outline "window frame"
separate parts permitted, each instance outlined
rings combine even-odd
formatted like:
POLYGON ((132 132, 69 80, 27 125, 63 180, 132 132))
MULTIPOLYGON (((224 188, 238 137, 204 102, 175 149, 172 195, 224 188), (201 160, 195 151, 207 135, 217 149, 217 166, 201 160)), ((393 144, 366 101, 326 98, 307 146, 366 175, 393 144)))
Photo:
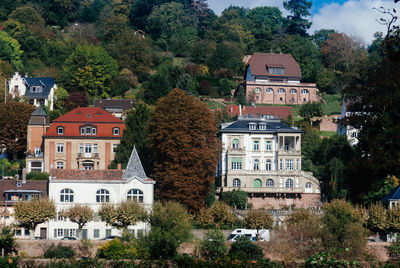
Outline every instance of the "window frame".
POLYGON ((273 141, 267 140, 265 144, 266 144, 266 151, 272 151, 272 142, 273 141))
POLYGON ((74 201, 74 191, 72 189, 68 188, 65 188, 60 191, 60 202, 67 203, 73 203, 74 201))
POLYGON ((60 126, 58 127, 57 128, 57 135, 64 135, 64 127, 60 126))
POLYGON ((110 192, 106 189, 100 189, 96 191, 96 203, 109 203, 110 201, 110 192))
POLYGON ((272 161, 269 159, 267 159, 266 162, 266 170, 268 171, 272 170, 272 161))
POLYGON ((290 92, 289 90, 290 94, 297 94, 297 90, 292 88, 291 90, 290 88, 290 92))
POLYGON ((271 188, 275 187, 274 186, 274 180, 272 179, 267 179, 266 182, 266 187, 271 188), (271 183, 272 181, 272 185, 271 183))
POLYGON ((259 151, 260 150, 260 146, 258 145, 260 145, 260 141, 258 140, 253 140, 253 151, 259 151))
POLYGON ((235 139, 232 140, 232 149, 237 150, 239 149, 239 140, 235 138, 235 139))
POLYGON ((144 194, 142 190, 135 188, 131 188, 127 193, 127 200, 133 201, 137 201, 139 203, 144 203, 144 194), (133 192, 136 191, 136 193, 133 192))
POLYGON ((312 183, 310 182, 306 182, 305 187, 305 189, 312 189, 312 183))
POLYGON ((260 161, 257 159, 255 159, 253 163, 253 169, 256 170, 260 170, 260 161))
POLYGON ((120 128, 118 127, 114 127, 112 131, 112 132, 114 136, 119 136, 120 134, 120 128))
POLYGON ((241 170, 242 168, 242 157, 241 159, 240 157, 240 161, 235 161, 233 160, 238 160, 239 158, 232 158, 231 161, 231 169, 234 170, 241 170))
POLYGON ((57 143, 57 150, 56 148, 57 152, 58 153, 64 153, 64 143, 57 143))
POLYGON ((290 178, 286 180, 285 184, 286 188, 292 188, 293 190, 294 186, 294 182, 293 179, 290 178))
POLYGON ((56 162, 56 169, 64 169, 64 162, 60 161, 56 162))
POLYGON ((279 88, 277 92, 279 94, 285 94, 286 93, 285 89, 281 88, 279 88))
POLYGON ((236 188, 240 188, 241 186, 241 182, 239 178, 234 178, 232 182, 232 187, 236 188))

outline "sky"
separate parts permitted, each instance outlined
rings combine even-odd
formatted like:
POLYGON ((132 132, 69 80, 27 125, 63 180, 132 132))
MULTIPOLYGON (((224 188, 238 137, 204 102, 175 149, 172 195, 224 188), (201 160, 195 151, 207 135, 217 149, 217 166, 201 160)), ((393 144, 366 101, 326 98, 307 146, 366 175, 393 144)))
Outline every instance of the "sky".
MULTIPOLYGON (((400 3, 394 4, 394 0, 312 0, 311 16, 309 19, 313 23, 308 33, 313 34, 315 30, 324 29, 333 29, 339 32, 344 33, 363 42, 366 45, 370 44, 374 38, 373 36, 375 32, 381 32, 386 33, 386 26, 380 25, 376 20, 384 17, 379 11, 372 9, 381 7, 388 8, 392 8, 397 7, 398 12, 400 9, 400 3)), ((238 6, 242 6, 250 9, 259 6, 275 6, 280 8, 284 16, 288 16, 288 12, 283 8, 283 0, 208 0, 209 7, 214 10, 216 14, 220 15, 223 10, 231 5, 238 6)))

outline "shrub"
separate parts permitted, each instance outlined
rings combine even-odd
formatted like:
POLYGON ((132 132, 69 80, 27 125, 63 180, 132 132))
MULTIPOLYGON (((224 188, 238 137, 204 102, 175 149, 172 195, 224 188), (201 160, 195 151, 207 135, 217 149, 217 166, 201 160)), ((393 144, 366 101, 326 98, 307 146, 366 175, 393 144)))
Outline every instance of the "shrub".
POLYGON ((231 257, 236 258, 240 260, 259 260, 264 258, 264 255, 262 250, 260 246, 253 242, 251 242, 249 238, 245 236, 241 236, 232 245, 228 255, 231 257))
POLYGON ((44 254, 44 258, 49 258, 53 259, 53 258, 57 259, 66 258, 72 258, 75 256, 75 252, 71 245, 65 246, 61 244, 59 244, 56 246, 53 244, 52 244, 45 250, 44 254))
POLYGON ((78 248, 79 257, 82 258, 89 258, 91 257, 91 253, 93 246, 93 245, 90 240, 86 239, 83 239, 79 241, 78 248))
POLYGON ((261 229, 271 229, 273 225, 274 221, 274 220, 271 214, 263 209, 259 209, 255 210, 256 209, 252 209, 250 210, 249 210, 244 220, 245 223, 247 228, 256 229, 257 231, 261 229))
POLYGON ((248 203, 248 195, 247 193, 243 191, 238 189, 234 189, 234 190, 227 192, 222 192, 220 198, 221 201, 223 201, 229 205, 229 206, 238 208, 239 209, 245 209, 248 203))
POLYGON ((121 242, 122 241, 117 238, 109 241, 102 246, 100 246, 97 252, 97 257, 111 260, 128 259, 132 259, 136 257, 136 251, 134 247, 130 244, 121 242))
POLYGON ((236 217, 232 211, 232 208, 227 205, 226 203, 218 201, 213 204, 210 208, 202 209, 197 217, 197 221, 200 225, 205 226, 210 226, 214 227, 219 228, 226 226, 233 226, 236 220, 236 217))
POLYGON ((49 174, 44 172, 45 173, 37 172, 31 172, 27 174, 26 177, 27 180, 48 180, 49 178, 49 174))
POLYGON ((224 236, 220 230, 209 230, 206 234, 204 239, 201 243, 200 248, 200 252, 203 257, 211 259, 215 259, 222 256, 226 255, 228 251, 228 247, 225 241, 226 240, 224 236))
POLYGON ((18 257, 12 257, 6 256, 4 257, 0 257, 0 267, 5 268, 16 268, 18 267, 19 259, 18 257))
POLYGON ((400 258, 400 242, 397 242, 393 243, 389 246, 387 248, 388 252, 390 257, 395 260, 399 260, 400 258))
POLYGON ((12 227, 8 226, 3 226, 1 227, 0 238, 0 252, 3 248, 4 250, 4 254, 7 255, 13 253, 18 253, 17 251, 17 247, 16 240, 14 237, 14 230, 12 227))

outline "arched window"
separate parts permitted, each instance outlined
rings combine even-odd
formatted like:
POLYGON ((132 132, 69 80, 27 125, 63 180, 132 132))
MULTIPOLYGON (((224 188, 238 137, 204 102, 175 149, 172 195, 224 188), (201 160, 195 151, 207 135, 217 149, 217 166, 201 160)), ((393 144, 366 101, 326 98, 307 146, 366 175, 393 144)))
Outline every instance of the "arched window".
POLYGON ((232 142, 232 149, 233 149, 237 150, 239 147, 239 140, 237 139, 233 139, 232 142))
POLYGON ((254 161, 254 170, 259 170, 259 161, 260 160, 256 159, 254 161))
POLYGON ((285 90, 283 88, 279 88, 278 91, 278 93, 285 93, 285 90))
POLYGON ((120 129, 116 127, 114 128, 113 129, 113 135, 117 135, 116 136, 120 135, 120 129))
POLYGON ((267 160, 266 161, 266 170, 271 170, 272 168, 272 163, 270 159, 269 159, 267 160))
POLYGON ((290 89, 290 93, 292 94, 296 94, 297 92, 297 90, 295 89, 290 89))
POLYGON ((266 187, 274 187, 274 181, 271 179, 267 179, 266 183, 266 187))
POLYGON ((311 182, 307 182, 305 185, 305 188, 310 189, 312 189, 312 185, 311 182))
POLYGON ((286 182, 286 188, 293 188, 294 187, 294 183, 292 179, 288 179, 286 182))
POLYGON ((62 189, 60 195, 60 202, 73 202, 74 194, 72 190, 70 189, 62 189))
POLYGON ((60 135, 64 135, 64 127, 58 127, 57 130, 57 134, 60 135))
POLYGON ((240 179, 236 178, 234 179, 233 180, 233 187, 235 187, 239 188, 241 186, 241 182, 240 179))
POLYGON ((138 189, 132 189, 128 191, 127 196, 127 200, 138 201, 136 202, 143 203, 143 200, 144 196, 142 191, 138 189))
POLYGON ((96 202, 101 203, 106 203, 110 202, 110 195, 108 190, 104 189, 101 189, 96 192, 96 202))
POLYGON ((255 179, 253 184, 255 188, 259 188, 262 187, 262 181, 259 179, 255 179))
POLYGON ((266 93, 273 93, 273 89, 271 88, 267 88, 266 91, 266 93))
POLYGON ((304 94, 309 94, 309 91, 306 89, 302 89, 301 93, 304 94))
POLYGON ((260 93, 261 89, 259 87, 255 87, 257 88, 254 88, 254 93, 260 93))

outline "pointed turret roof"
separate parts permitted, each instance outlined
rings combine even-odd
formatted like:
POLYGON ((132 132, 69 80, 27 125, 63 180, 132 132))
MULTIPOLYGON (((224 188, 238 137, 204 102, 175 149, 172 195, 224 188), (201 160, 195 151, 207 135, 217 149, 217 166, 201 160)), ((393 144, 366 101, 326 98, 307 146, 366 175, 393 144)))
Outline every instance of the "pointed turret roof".
POLYGON ((28 125, 43 125, 41 126, 49 125, 50 123, 49 118, 44 110, 40 107, 38 107, 31 115, 28 125))
POLYGON ((134 147, 132 152, 128 163, 125 170, 124 170, 122 178, 127 180, 128 179, 133 178, 133 177, 141 181, 145 181, 147 178, 136 149, 135 147, 134 147))
POLYGON ((42 107, 39 106, 31 115, 32 116, 47 116, 46 112, 44 111, 42 107))

